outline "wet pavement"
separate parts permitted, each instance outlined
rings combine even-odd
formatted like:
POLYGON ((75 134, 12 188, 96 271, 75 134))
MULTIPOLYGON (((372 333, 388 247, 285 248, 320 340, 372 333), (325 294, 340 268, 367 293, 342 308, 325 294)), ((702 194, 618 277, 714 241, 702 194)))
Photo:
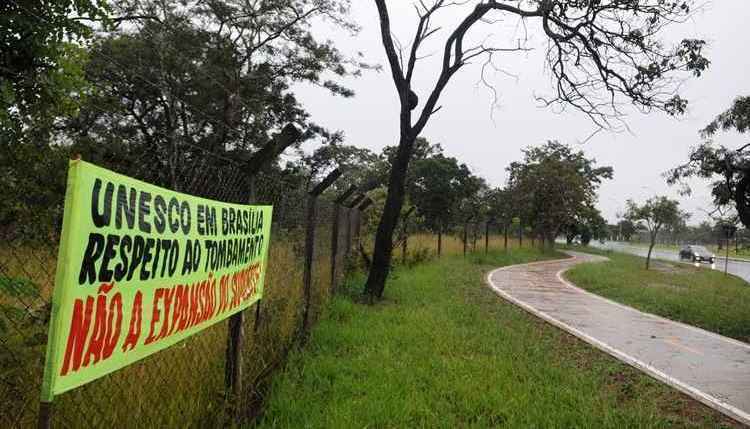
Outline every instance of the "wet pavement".
MULTIPOLYGON (((636 246, 621 242, 613 242, 609 241, 604 243, 592 242, 590 245, 594 247, 633 254, 644 257, 647 256, 648 248, 641 246, 636 246)), ((730 258, 727 265, 727 269, 728 273, 738 276, 746 281, 750 282, 750 262, 743 261, 730 258)), ((680 261, 677 250, 671 251, 654 249, 652 253, 652 258, 680 262, 685 262, 680 261)), ((725 267, 725 257, 717 254, 715 267, 713 269, 724 272, 725 267)), ((711 265, 701 264, 705 269, 711 269, 711 265)))
POLYGON ((488 274, 488 283, 499 295, 554 325, 573 334, 600 349, 703 402, 743 423, 750 425, 750 345, 693 327, 642 312, 587 292, 563 281, 561 273, 578 263, 603 261, 607 258, 568 251, 575 258, 571 259, 505 267, 488 274))

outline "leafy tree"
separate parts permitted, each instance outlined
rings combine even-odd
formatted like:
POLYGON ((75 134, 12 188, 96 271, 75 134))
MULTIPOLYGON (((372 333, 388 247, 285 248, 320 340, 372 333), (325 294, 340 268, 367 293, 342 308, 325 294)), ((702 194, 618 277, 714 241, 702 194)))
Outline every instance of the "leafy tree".
POLYGON ((46 144, 59 116, 75 116, 88 86, 84 74, 84 67, 89 59, 84 44, 93 34, 85 20, 99 20, 105 23, 109 20, 106 1, 70 0, 8 0, 0 3, 0 112, 0 211, 0 236, 4 241, 19 238, 47 240, 56 233, 61 220, 66 168, 69 151, 63 147, 51 147, 46 144))
POLYGON ((446 156, 442 153, 438 153, 431 156, 416 160, 413 164, 410 174, 412 176, 407 189, 407 193, 411 201, 415 205, 420 216, 424 218, 425 227, 440 234, 452 227, 461 213, 459 206, 463 197, 473 190, 472 174, 465 164, 460 164, 455 158, 446 156))
POLYGON ((85 19, 106 21, 108 17, 108 7, 106 1, 78 0, 9 0, 0 3, 0 44, 3 48, 0 58, 0 139, 17 142, 24 138, 24 133, 36 121, 47 123, 57 115, 74 114, 77 103, 73 94, 83 86, 81 65, 85 63, 83 51, 78 44, 83 43, 92 36, 92 29, 85 23, 85 19))
POLYGON ((345 190, 351 185, 366 187, 368 183, 382 183, 382 173, 384 169, 382 159, 377 155, 368 149, 343 144, 336 141, 322 145, 309 155, 303 156, 302 161, 307 172, 308 180, 308 187, 311 180, 320 179, 329 172, 336 168, 340 168, 345 174, 334 183, 336 189, 345 190))
POLYGON ((495 223, 502 229, 504 237, 504 248, 507 249, 508 239, 508 230, 513 224, 518 211, 514 204, 514 200, 512 190, 508 188, 495 188, 488 193, 489 215, 491 220, 495 223))
POLYGON ((606 221, 602 216, 599 210, 593 207, 585 207, 581 212, 576 214, 571 222, 563 226, 563 230, 568 244, 572 243, 575 238, 580 238, 581 243, 585 246, 589 245, 592 239, 599 240, 605 240, 609 234, 609 230, 606 221))
POLYGON ((297 143, 313 137, 339 143, 341 135, 329 132, 309 120, 309 115, 294 97, 291 87, 295 82, 305 82, 326 88, 333 94, 348 97, 353 95, 352 91, 327 78, 357 75, 364 66, 345 57, 329 42, 321 42, 311 29, 312 20, 324 19, 353 32, 358 28, 348 20, 348 0, 283 0, 260 2, 243 0, 213 1, 144 1, 118 3, 118 10, 152 17, 108 33, 93 44, 85 74, 94 87, 78 117, 67 122, 64 135, 86 149, 85 154, 93 148, 103 148, 98 156, 124 164, 133 159, 142 167, 139 176, 174 187, 190 170, 203 151, 245 161, 259 148, 268 144, 274 134, 290 122, 301 126, 307 131, 297 143))
POLYGON ((521 215, 526 224, 541 232, 547 244, 551 247, 564 226, 578 223, 583 224, 583 219, 592 219, 597 198, 596 192, 603 179, 611 179, 613 173, 611 167, 597 167, 595 160, 586 158, 582 151, 573 151, 570 147, 555 141, 551 141, 543 146, 530 148, 523 150, 525 158, 523 162, 512 162, 508 168, 509 176, 509 186, 517 197, 521 215))
POLYGON ((715 146, 712 139, 718 131, 735 131, 746 135, 750 130, 750 96, 737 98, 730 109, 719 115, 700 132, 705 141, 692 151, 688 162, 669 172, 668 177, 668 184, 682 183, 684 187, 684 193, 689 194, 691 189, 684 183, 684 178, 697 177, 709 180, 715 180, 712 184, 712 193, 715 205, 719 207, 734 205, 740 220, 746 227, 750 226, 750 151, 750 142, 736 149, 732 149, 722 145, 715 146))
POLYGON ((711 223, 707 221, 703 221, 697 226, 690 229, 690 235, 688 239, 692 242, 698 242, 706 244, 715 241, 716 237, 714 233, 714 227, 711 223))
POLYGON ((489 211, 488 200, 488 194, 490 190, 484 178, 472 175, 468 177, 461 187, 461 198, 459 204, 459 218, 455 220, 464 225, 464 235, 462 239, 465 240, 467 245, 470 238, 473 242, 473 247, 476 247, 476 241, 478 237, 478 229, 480 220, 485 218, 489 211), (468 235, 470 226, 472 226, 471 231, 471 236, 468 235))
POLYGON ((529 50, 521 43, 505 46, 489 41, 472 44, 468 35, 474 29, 484 26, 491 31, 510 19, 519 19, 527 29, 532 25, 548 40, 546 61, 552 77, 555 94, 542 102, 548 105, 571 106, 587 115, 602 127, 611 126, 611 120, 621 115, 620 106, 627 101, 644 110, 662 110, 671 114, 683 113, 687 102, 676 94, 675 76, 684 71, 699 75, 710 63, 702 56, 703 40, 684 39, 672 47, 659 39, 659 35, 669 24, 682 21, 689 16, 692 1, 671 2, 660 0, 638 1, 609 0, 572 2, 568 0, 528 0, 515 2, 474 0, 463 2, 435 0, 415 4, 418 20, 410 48, 397 43, 391 28, 391 18, 386 0, 375 0, 383 43, 399 102, 399 141, 397 153, 389 176, 386 203, 377 233, 372 265, 364 291, 373 297, 382 297, 390 263, 393 235, 404 200, 408 169, 416 141, 430 120, 442 108, 439 104, 443 92, 457 72, 482 56, 490 67, 495 57, 529 50), (445 40, 437 78, 430 92, 420 97, 412 83, 425 43, 442 29, 432 25, 442 12, 458 18, 458 22, 445 40))
POLYGON ((625 241, 630 241, 631 237, 636 233, 636 225, 631 221, 627 219, 622 219, 617 223, 619 237, 625 241))
POLYGON ((650 238, 650 243, 646 261, 646 269, 650 268, 650 260, 652 252, 657 236, 661 230, 675 227, 683 224, 690 215, 679 210, 679 202, 663 196, 648 199, 644 204, 640 205, 631 200, 627 200, 627 209, 625 214, 625 218, 640 227, 647 228, 650 238))

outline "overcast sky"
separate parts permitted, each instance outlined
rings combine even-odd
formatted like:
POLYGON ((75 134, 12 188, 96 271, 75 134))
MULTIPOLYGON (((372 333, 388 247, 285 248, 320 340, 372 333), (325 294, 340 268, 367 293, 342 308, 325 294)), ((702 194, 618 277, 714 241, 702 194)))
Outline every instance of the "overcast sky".
MULTIPOLYGON (((680 199, 683 208, 693 213, 692 223, 705 219, 704 211, 712 206, 707 184, 694 181, 692 197, 679 197, 675 188, 666 186, 662 173, 686 160, 690 148, 699 142, 698 131, 719 113, 727 109, 737 95, 750 95, 750 5, 747 0, 713 0, 695 15, 692 21, 674 28, 669 37, 701 37, 710 43, 707 54, 712 63, 710 70, 700 78, 687 80, 681 92, 690 102, 689 112, 678 120, 661 113, 645 115, 633 110, 626 120, 631 132, 613 133, 604 131, 582 144, 595 128, 587 117, 572 110, 562 113, 539 107, 533 96, 551 94, 550 78, 543 64, 544 40, 536 30, 534 20, 528 23, 528 36, 534 51, 498 57, 496 63, 516 78, 500 73, 487 76, 499 90, 499 108, 491 109, 492 97, 486 88, 479 84, 480 70, 478 66, 467 68, 457 75, 444 93, 441 104, 445 106, 431 121, 422 135, 434 143, 441 143, 448 154, 457 158, 495 186, 503 185, 507 177, 505 168, 512 161, 520 159, 522 148, 554 139, 579 147, 601 164, 614 167, 614 179, 601 187, 599 206, 606 218, 613 222, 629 197, 639 201, 659 193, 680 199)), ((398 135, 397 99, 380 40, 376 9, 372 0, 354 0, 353 18, 363 29, 355 38, 333 30, 326 24, 318 25, 321 35, 336 41, 340 49, 346 53, 363 52, 366 60, 387 67, 381 72, 366 72, 362 77, 345 81, 357 93, 353 99, 336 98, 317 88, 303 87, 297 89, 298 96, 317 122, 329 128, 344 130, 347 143, 379 152, 383 146, 396 144, 398 135)), ((449 30, 460 18, 460 13, 445 13, 440 22, 446 28, 434 40, 440 44, 428 45, 423 52, 437 55, 420 63, 414 82, 423 100, 436 75, 439 48, 449 30)), ((393 31, 404 44, 412 38, 416 23, 416 16, 410 0, 393 0, 388 2, 391 10, 393 31)), ((483 29, 474 33, 475 38, 491 35, 497 43, 510 43, 522 36, 514 20, 495 24, 491 33, 483 29)), ((733 147, 743 141, 743 136, 722 133, 716 141, 733 147)))

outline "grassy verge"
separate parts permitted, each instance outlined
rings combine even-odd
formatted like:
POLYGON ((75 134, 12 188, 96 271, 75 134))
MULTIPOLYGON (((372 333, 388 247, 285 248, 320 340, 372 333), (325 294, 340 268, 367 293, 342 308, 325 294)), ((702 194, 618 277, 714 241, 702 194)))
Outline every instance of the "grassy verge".
MULTIPOLYGON (((388 284, 386 301, 371 307, 355 303, 353 296, 336 297, 313 333, 306 349, 293 355, 284 371, 276 377, 260 427, 558 427, 697 427, 734 425, 713 411, 503 301, 483 284, 484 273, 494 267, 548 258, 532 249, 515 249, 508 254, 492 252, 489 256, 451 257, 398 271, 388 284)), ((359 291, 362 279, 351 279, 351 289, 359 291)))
POLYGON ((592 292, 638 309, 699 327, 750 343, 750 286, 744 280, 702 267, 698 268, 689 265, 662 261, 653 261, 651 270, 645 270, 643 257, 610 252, 608 262, 579 265, 566 273, 565 277, 578 286, 592 292))

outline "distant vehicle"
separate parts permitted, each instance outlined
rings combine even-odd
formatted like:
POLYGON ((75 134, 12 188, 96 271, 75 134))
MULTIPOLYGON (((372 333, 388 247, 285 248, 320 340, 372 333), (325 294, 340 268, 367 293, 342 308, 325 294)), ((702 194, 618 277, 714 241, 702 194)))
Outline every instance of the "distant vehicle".
POLYGON ((692 262, 703 262, 713 264, 715 263, 715 255, 708 251, 705 247, 696 245, 687 245, 683 246, 679 252, 679 258, 682 260, 689 260, 692 262))

